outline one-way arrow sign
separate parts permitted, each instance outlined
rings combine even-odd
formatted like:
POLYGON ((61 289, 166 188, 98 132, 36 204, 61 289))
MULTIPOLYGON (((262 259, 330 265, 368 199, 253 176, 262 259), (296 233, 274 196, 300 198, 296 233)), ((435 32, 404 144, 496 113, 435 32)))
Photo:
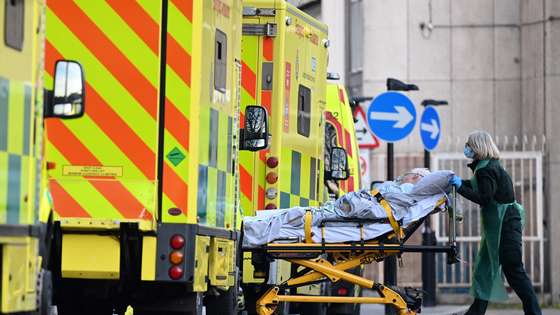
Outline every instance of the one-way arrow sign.
POLYGON ((403 94, 395 92, 387 92, 378 96, 373 100, 368 109, 368 124, 373 133, 382 140, 389 142, 394 142, 399 141, 407 137, 414 128, 416 120, 416 111, 414 106, 408 97, 403 94))
POLYGON ((440 119, 437 111, 433 106, 429 106, 425 108, 425 109, 421 117, 420 122, 420 136, 426 150, 431 151, 435 149, 438 145, 441 133, 441 128, 440 119))
POLYGON ((395 106, 396 113, 392 112, 370 112, 370 119, 374 120, 393 121, 395 122, 392 128, 403 128, 411 122, 414 118, 404 106, 395 106))
POLYGON ((431 119, 431 123, 429 124, 425 123, 421 123, 421 130, 424 131, 429 132, 430 134, 430 139, 436 139, 436 138, 439 134, 439 128, 438 124, 435 119, 431 119))

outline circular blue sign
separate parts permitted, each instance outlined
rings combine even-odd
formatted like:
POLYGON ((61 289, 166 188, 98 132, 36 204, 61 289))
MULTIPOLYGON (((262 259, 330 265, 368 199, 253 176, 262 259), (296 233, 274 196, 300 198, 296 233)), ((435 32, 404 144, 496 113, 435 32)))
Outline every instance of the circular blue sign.
POLYGON ((439 114, 435 108, 431 106, 425 107, 425 109, 421 117, 420 122, 420 136, 422 140, 424 146, 426 150, 430 151, 434 150, 437 146, 439 142, 441 133, 441 126, 439 114))
POLYGON ((414 128, 416 120, 416 111, 414 106, 410 99, 403 94, 395 92, 386 92, 376 97, 369 106, 367 114, 367 120, 372 132, 380 139, 387 142, 394 142, 399 141, 407 137, 414 128))

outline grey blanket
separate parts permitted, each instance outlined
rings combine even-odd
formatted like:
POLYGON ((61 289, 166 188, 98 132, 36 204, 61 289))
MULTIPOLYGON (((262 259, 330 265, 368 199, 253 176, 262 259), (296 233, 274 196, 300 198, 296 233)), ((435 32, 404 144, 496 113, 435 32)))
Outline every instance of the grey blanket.
MULTIPOLYGON (((449 180, 454 174, 450 171, 439 171, 430 174, 421 179, 409 193, 380 191, 391 206, 394 218, 403 221, 403 227, 429 214, 437 203, 450 189, 449 180)), ((243 247, 254 247, 282 239, 302 239, 304 235, 304 214, 309 207, 296 207, 286 209, 258 211, 256 216, 243 218, 243 229, 244 233, 243 242, 243 247)), ((324 219, 337 219, 352 218, 375 219, 388 217, 385 210, 367 190, 348 193, 335 201, 325 203, 320 207, 311 209, 313 215, 312 226, 314 242, 321 242, 321 230, 318 226, 324 219)), ((360 231, 353 225, 343 223, 327 227, 324 235, 326 242, 332 243, 337 242, 360 241, 360 231)), ((365 226, 365 239, 373 239, 391 230, 390 224, 372 223, 365 226)))

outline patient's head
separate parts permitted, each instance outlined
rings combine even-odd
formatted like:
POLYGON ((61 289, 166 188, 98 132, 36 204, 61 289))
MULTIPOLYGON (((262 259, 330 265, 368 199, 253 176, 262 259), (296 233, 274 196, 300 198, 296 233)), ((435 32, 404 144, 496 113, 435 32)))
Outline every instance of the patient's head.
POLYGON ((425 168, 415 168, 402 175, 399 181, 402 184, 406 183, 415 184, 426 175, 430 174, 429 170, 425 168))

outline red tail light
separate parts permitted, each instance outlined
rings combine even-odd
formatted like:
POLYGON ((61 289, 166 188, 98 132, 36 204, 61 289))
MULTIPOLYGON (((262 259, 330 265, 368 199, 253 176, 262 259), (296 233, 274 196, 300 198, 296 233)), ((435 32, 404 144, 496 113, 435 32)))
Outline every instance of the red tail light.
POLYGON ((182 277, 184 272, 182 268, 178 266, 174 266, 170 268, 168 273, 170 278, 174 280, 178 280, 182 277))
POLYGON ((348 294, 348 289, 344 287, 339 287, 337 291, 338 295, 341 296, 347 296, 348 294))
POLYGON ((267 183, 272 184, 276 183, 278 179, 278 175, 274 172, 269 172, 266 177, 266 179, 267 183))
POLYGON ((185 240, 183 236, 178 234, 176 234, 172 236, 170 240, 170 245, 172 248, 177 250, 183 248, 185 244, 185 240))
POLYGON ((274 157, 269 157, 266 162, 267 166, 270 168, 275 168, 278 164, 278 158, 274 157))
POLYGON ((276 204, 270 203, 266 205, 265 208, 267 210, 277 209, 277 206, 275 205, 276 204))

